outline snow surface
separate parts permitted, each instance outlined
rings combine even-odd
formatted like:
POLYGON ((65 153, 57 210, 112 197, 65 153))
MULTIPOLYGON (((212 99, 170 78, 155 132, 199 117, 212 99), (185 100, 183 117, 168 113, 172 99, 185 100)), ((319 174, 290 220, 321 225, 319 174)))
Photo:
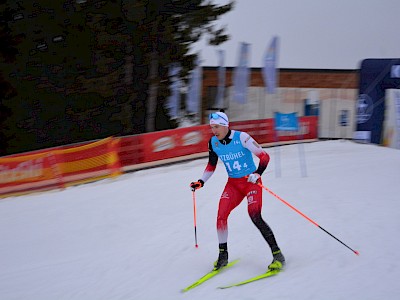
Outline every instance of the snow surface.
POLYGON ((229 253, 231 259, 240 258, 240 262, 203 285, 185 293, 179 291, 211 269, 219 251, 215 226, 218 199, 226 180, 226 172, 221 164, 203 189, 196 191, 198 248, 194 248, 193 203, 189 183, 201 176, 207 161, 203 159, 126 174, 114 180, 110 179, 57 191, 0 200, 0 299, 59 300, 63 299, 96 300, 133 299, 147 300, 166 299, 256 299, 364 299, 400 299, 400 255, 400 151, 374 145, 358 144, 348 141, 322 141, 304 145, 307 167, 307 177, 301 177, 298 144, 265 149, 271 156, 271 162, 263 177, 264 185, 297 208, 345 243, 360 252, 358 256, 268 193, 264 193, 263 216, 272 228, 287 260, 286 269, 279 275, 244 286, 223 290, 216 287, 245 279, 263 272, 271 260, 270 250, 248 217, 246 200, 233 211, 229 220, 229 253), (281 178, 275 175, 277 153, 281 156, 281 178))

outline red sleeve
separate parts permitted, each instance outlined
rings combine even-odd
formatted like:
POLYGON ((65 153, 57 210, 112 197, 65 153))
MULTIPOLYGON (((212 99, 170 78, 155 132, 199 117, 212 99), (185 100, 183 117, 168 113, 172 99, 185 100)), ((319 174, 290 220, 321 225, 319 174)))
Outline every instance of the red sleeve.
POLYGON ((270 156, 264 151, 263 151, 255 155, 260 159, 258 168, 257 169, 255 172, 261 175, 265 170, 267 167, 270 160, 270 156))

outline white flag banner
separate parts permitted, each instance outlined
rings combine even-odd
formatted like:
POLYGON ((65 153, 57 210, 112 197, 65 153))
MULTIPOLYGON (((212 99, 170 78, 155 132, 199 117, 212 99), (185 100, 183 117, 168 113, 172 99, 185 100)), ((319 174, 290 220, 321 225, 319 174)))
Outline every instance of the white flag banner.
POLYGON ((249 64, 249 60, 250 44, 242 42, 240 46, 239 58, 238 65, 235 70, 234 77, 234 91, 233 100, 239 103, 243 104, 247 102, 247 92, 249 84, 250 78, 250 74, 248 66, 249 64))
POLYGON ((395 117, 395 126, 397 135, 396 136, 396 141, 395 148, 400 149, 400 92, 399 90, 395 90, 394 95, 395 117))
POLYGON ((201 87, 202 85, 202 68, 200 65, 200 60, 201 59, 197 58, 196 63, 196 67, 192 71, 191 76, 189 82, 188 92, 187 96, 186 107, 188 112, 191 113, 199 114, 200 112, 201 87))
POLYGON ((180 94, 181 82, 179 78, 179 74, 181 69, 181 67, 179 63, 172 63, 169 67, 169 75, 171 82, 170 88, 171 94, 168 99, 167 101, 166 108, 167 108, 169 112, 169 116, 172 118, 178 118, 180 114, 179 115, 180 107, 180 94))
POLYGON ((274 94, 277 86, 277 61, 278 41, 278 37, 274 36, 268 48, 264 57, 263 76, 266 87, 266 92, 270 94, 274 94))
POLYGON ((225 57, 225 51, 223 50, 217 50, 218 59, 219 63, 218 72, 218 84, 215 105, 216 108, 224 108, 224 98, 225 88, 226 78, 225 57))

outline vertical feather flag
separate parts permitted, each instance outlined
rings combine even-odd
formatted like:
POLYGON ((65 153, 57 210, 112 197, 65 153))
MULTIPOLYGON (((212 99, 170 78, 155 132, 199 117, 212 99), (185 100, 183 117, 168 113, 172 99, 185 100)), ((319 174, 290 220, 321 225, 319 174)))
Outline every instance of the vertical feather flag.
POLYGON ((189 82, 188 92, 187 96, 186 107, 188 112, 191 113, 199 114, 200 112, 200 106, 202 78, 202 69, 200 65, 200 60, 198 57, 196 60, 196 66, 194 70, 192 70, 192 73, 189 82))
MULTIPOLYGON (((395 126, 397 133, 397 141, 395 144, 395 148, 400 149, 400 92, 397 88, 394 92, 395 113, 397 115, 395 116, 396 122, 396 126, 395 126)), ((400 75, 400 71, 399 74, 400 75)), ((400 76, 398 77, 400 78, 400 76)))
POLYGON ((169 76, 171 80, 170 91, 171 89, 171 94, 168 99, 166 107, 169 111, 169 116, 172 118, 178 118, 179 116, 180 104, 180 92, 181 82, 179 78, 179 73, 181 69, 181 67, 179 63, 172 63, 169 67, 169 76))
POLYGON ((225 58, 225 51, 223 50, 218 50, 217 52, 219 61, 218 76, 218 84, 215 105, 216 108, 223 108, 224 106, 224 99, 225 87, 226 77, 225 58))
POLYGON ((248 66, 249 64, 249 60, 250 44, 242 42, 240 46, 239 58, 238 65, 235 70, 234 79, 234 91, 233 100, 239 103, 243 104, 247 102, 247 91, 249 83, 250 75, 248 66))
POLYGON ((277 81, 277 66, 278 42, 278 38, 276 35, 272 40, 269 47, 266 52, 265 56, 264 57, 263 76, 266 87, 266 92, 273 95, 278 84, 277 81))

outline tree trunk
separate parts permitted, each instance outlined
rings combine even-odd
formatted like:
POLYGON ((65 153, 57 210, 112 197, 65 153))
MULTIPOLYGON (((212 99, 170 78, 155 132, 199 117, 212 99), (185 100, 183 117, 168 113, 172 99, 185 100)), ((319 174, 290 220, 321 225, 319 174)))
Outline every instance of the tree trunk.
POLYGON ((158 85, 157 81, 158 75, 157 77, 158 63, 157 54, 153 47, 153 50, 151 56, 149 75, 150 86, 149 89, 149 96, 147 101, 146 110, 146 132, 151 132, 155 131, 155 122, 157 102, 157 95, 158 85))

